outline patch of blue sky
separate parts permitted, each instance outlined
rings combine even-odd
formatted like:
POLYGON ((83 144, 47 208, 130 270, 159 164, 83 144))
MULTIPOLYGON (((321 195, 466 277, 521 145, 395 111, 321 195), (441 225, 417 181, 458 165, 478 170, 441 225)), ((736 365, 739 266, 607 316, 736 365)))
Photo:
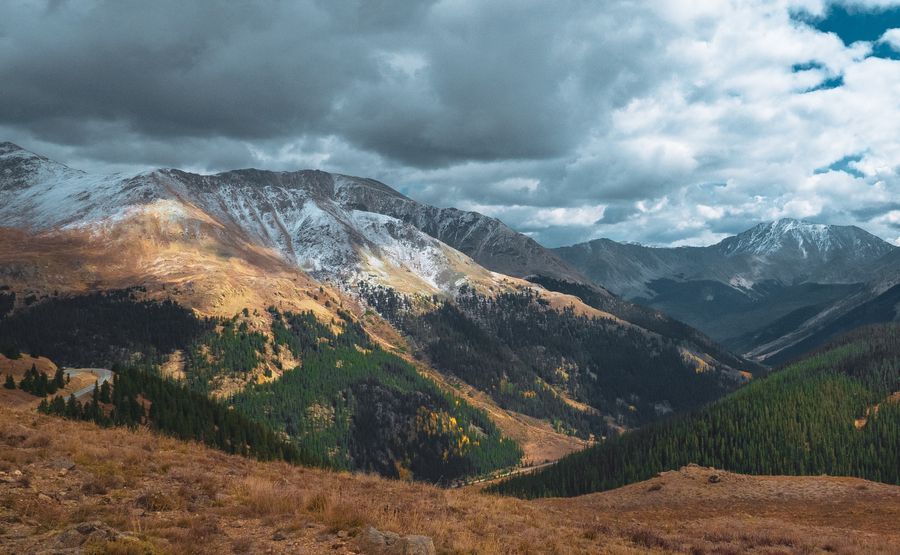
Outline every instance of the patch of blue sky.
POLYGON ((836 76, 827 78, 821 82, 817 85, 803 91, 805 93, 813 92, 818 91, 832 89, 840 87, 844 85, 844 79, 842 75, 838 75, 836 76))
POLYGON ((843 157, 829 165, 825 167, 819 168, 814 171, 815 174, 819 174, 826 173, 830 171, 841 171, 858 178, 864 177, 864 174, 852 166, 852 163, 860 161, 863 158, 863 154, 852 154, 843 157))
MULTIPOLYGON (((900 28, 900 6, 892 7, 875 7, 867 8, 855 5, 844 5, 835 3, 830 5, 824 16, 816 16, 804 11, 796 12, 792 15, 795 20, 803 23, 823 32, 836 34, 847 46, 858 41, 873 42, 872 56, 900 60, 900 51, 885 42, 878 42, 885 32, 891 29, 900 28)), ((797 64, 801 67, 795 71, 803 71, 804 64, 797 64)))
POLYGON ((832 4, 828 9, 824 17, 816 17, 806 12, 798 12, 793 15, 795 20, 800 21, 823 32, 832 32, 839 36, 846 45, 859 41, 877 41, 888 29, 900 28, 900 6, 888 8, 872 8, 868 9, 858 6, 846 6, 839 4, 832 4))

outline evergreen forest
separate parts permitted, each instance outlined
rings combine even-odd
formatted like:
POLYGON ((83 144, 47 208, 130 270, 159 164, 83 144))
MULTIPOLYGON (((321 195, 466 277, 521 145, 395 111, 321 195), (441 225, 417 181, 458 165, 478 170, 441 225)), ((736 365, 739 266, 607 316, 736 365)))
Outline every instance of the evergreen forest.
POLYGON ((570 496, 601 491, 648 479, 658 473, 692 463, 747 474, 816 475, 823 474, 859 477, 894 484, 900 483, 900 406, 896 395, 900 388, 900 324, 860 328, 801 360, 759 379, 705 408, 636 430, 565 458, 549 468, 513 478, 492 487, 495 492, 525 497, 570 496))

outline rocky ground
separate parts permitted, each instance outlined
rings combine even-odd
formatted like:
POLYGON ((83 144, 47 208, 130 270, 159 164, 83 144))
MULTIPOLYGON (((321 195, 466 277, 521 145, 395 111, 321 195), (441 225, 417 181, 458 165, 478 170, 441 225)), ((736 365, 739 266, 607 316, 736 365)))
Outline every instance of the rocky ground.
POLYGON ((0 406, 0 553, 577 553, 682 552, 693 553, 787 553, 792 552, 891 553, 900 545, 900 488, 856 479, 824 477, 750 477, 693 466, 665 473, 649 481, 581 498, 528 501, 484 495, 472 489, 449 490, 369 476, 295 467, 280 463, 261 463, 155 435, 147 430, 103 429, 94 426, 0 406))

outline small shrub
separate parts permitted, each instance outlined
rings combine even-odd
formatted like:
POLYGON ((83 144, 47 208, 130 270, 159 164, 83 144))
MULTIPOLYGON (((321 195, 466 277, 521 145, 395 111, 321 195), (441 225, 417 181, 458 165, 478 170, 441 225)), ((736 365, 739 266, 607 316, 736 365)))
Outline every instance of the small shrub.
POLYGON ((136 498, 134 503, 136 507, 155 512, 166 511, 170 511, 178 508, 179 504, 177 500, 161 492, 147 492, 140 495, 136 498))
POLYGON ((591 541, 595 541, 602 537, 611 535, 612 531, 608 525, 604 524, 598 524, 587 529, 583 534, 584 538, 591 541))
POLYGON ((310 513, 322 515, 326 512, 330 504, 329 499, 324 494, 320 493, 312 497, 306 505, 306 510, 310 512, 310 513))
POLYGON ((628 538, 634 543, 640 546, 653 549, 672 550, 674 549, 672 542, 653 531, 645 528, 641 528, 633 530, 628 534, 628 538))
POLYGON ((116 474, 103 473, 93 475, 86 481, 82 485, 82 492, 89 495, 103 495, 108 494, 109 490, 121 487, 122 483, 121 479, 116 474))
POLYGON ((356 507, 346 504, 335 504, 328 507, 325 512, 324 519, 324 523, 329 527, 329 531, 334 532, 341 530, 354 530, 362 527, 367 524, 367 520, 363 513, 356 507))
POLYGON ((52 442, 51 436, 41 433, 33 433, 23 442, 22 446, 28 448, 42 448, 50 446, 52 442))
POLYGON ((254 516, 266 516, 288 514, 295 512, 298 508, 303 505, 302 494, 294 488, 283 485, 279 485, 266 480, 249 478, 241 485, 240 492, 243 501, 242 506, 247 513, 254 516))

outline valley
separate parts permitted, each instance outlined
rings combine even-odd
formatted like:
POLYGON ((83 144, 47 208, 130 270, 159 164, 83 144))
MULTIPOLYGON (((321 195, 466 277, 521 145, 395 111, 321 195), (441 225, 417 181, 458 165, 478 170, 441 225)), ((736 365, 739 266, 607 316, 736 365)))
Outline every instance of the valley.
POLYGON ((537 2, 301 0, 232 2, 19 0, 3 2, 0 19, 0 555, 581 555, 894 555, 900 553, 900 28, 900 0, 784 0, 537 2))
POLYGON ((613 274, 597 274, 598 260, 546 247, 481 214, 420 204, 377 181, 317 171, 279 172, 240 170, 205 176, 167 168, 128 176, 91 176, 4 142, 0 151, 0 378, 10 382, 0 393, 0 439, 11 448, 0 457, 2 494, 13 511, 0 514, 0 544, 26 550, 97 544, 110 551, 181 552, 198 536, 218 549, 360 553, 386 532, 428 536, 440 552, 564 552, 574 545, 582 552, 827 550, 888 552, 898 479, 890 461, 896 454, 896 327, 868 328, 868 343, 851 334, 842 354, 801 358, 849 330, 895 319, 895 251, 856 233, 816 228, 814 250, 804 223, 756 227, 749 236, 709 247, 734 265, 725 268, 707 251, 690 252, 692 266, 711 258, 716 274, 684 274, 670 253, 655 253, 656 274, 638 273, 633 301, 620 297, 613 274), (746 278, 772 250, 781 261, 797 255, 777 246, 796 232, 811 261, 803 280, 767 261, 768 273, 746 278), (799 507, 827 499, 842 507, 873 506, 878 522, 840 523, 831 508, 805 514, 799 507), (836 279, 829 249, 834 245, 861 258, 846 262, 859 273, 836 279), (730 507, 754 508, 766 517, 717 516, 730 507), (217 470, 203 477, 192 472, 192 458, 217 470), (69 382, 54 386, 59 368, 72 368, 69 382), (50 426, 62 426, 70 437, 47 434, 50 426), (798 356, 802 361, 783 368, 775 364, 798 356), (804 477, 821 473, 862 478, 804 477), (573 500, 532 498, 578 495, 573 500))
POLYGON ((653 424, 569 456, 550 467, 493 485, 494 491, 526 497, 573 496, 615 488, 652 477, 655 473, 692 463, 746 473, 768 475, 855 475, 893 484, 900 482, 897 462, 900 458, 896 438, 900 436, 900 408, 896 394, 900 389, 900 326, 894 324, 865 327, 842 337, 815 352, 696 411, 653 424), (877 414, 870 408, 879 405, 877 414))
MULTIPOLYGON (((417 450, 383 446, 378 464, 360 453, 350 457, 354 424, 367 419, 356 413, 371 402, 399 418, 391 432, 416 443, 417 407, 441 416, 428 401, 447 396, 464 411, 469 404, 455 392, 463 391, 481 407, 462 421, 473 427, 459 438, 496 434, 508 434, 522 462, 544 462, 599 439, 714 398, 744 382, 758 368, 721 350, 700 334, 677 331, 659 314, 630 322, 640 311, 591 285, 594 303, 517 277, 537 271, 583 282, 583 277, 534 241, 478 214, 424 207, 375 181, 322 172, 274 172, 243 170, 203 176, 175 170, 158 170, 131 176, 96 176, 67 167, 6 142, 0 149, 3 170, 0 211, 7 240, 0 249, 0 276, 11 315, 0 322, 1 340, 28 354, 49 356, 58 364, 74 366, 121 366, 178 376, 188 389, 211 396, 292 438, 300 448, 316 444, 314 460, 341 468, 371 468, 392 476, 408 472, 417 450), (490 251, 521 252, 523 257, 496 259, 487 255, 490 251), (327 416, 314 430, 313 418, 299 409, 327 416), (532 352, 522 357, 526 337, 532 352), (362 373, 348 381, 358 363, 362 373), (181 360, 173 374, 172 356, 181 360), (515 275, 496 273, 504 267, 515 275)), ((519 464, 514 456, 478 472, 519 464)))
POLYGON ((627 299, 657 309, 704 332, 728 348, 767 365, 776 366, 823 344, 827 339, 860 325, 900 320, 891 289, 900 282, 900 249, 856 227, 819 224, 789 218, 761 224, 709 247, 656 248, 601 239, 554 250, 558 255, 598 284, 627 299))

